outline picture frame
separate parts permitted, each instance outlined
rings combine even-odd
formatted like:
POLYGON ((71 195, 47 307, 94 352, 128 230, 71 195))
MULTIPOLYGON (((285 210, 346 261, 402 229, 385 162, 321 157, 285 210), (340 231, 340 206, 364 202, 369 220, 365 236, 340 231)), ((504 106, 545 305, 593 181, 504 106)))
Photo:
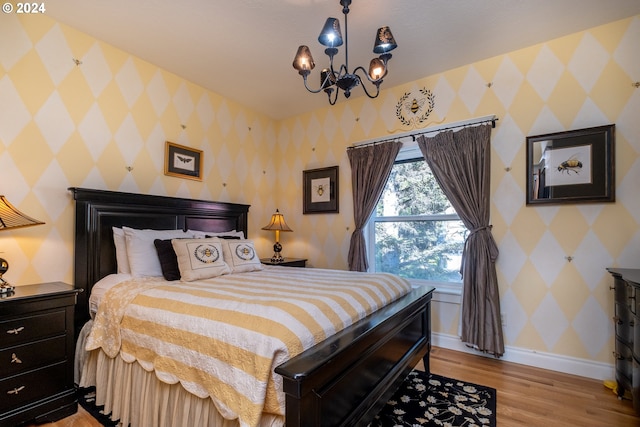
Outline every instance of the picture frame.
POLYGON ((526 137, 526 175, 527 188, 526 205, 581 203, 603 203, 615 201, 615 124, 526 137))
POLYGON ((165 148, 165 175, 181 178, 202 181, 202 176, 203 154, 202 150, 191 148, 168 141, 166 141, 165 148))
POLYGON ((306 170, 303 171, 303 214, 328 213, 339 213, 339 208, 338 195, 339 183, 338 179, 339 173, 338 166, 306 170))

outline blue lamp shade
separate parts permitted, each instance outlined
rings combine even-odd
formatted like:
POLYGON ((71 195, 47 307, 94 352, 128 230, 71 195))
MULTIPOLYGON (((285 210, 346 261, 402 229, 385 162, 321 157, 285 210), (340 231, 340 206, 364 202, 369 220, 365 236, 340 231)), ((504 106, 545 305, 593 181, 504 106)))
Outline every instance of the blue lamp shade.
POLYGON ((343 44, 343 39, 341 33, 339 20, 335 18, 328 18, 317 40, 323 45, 330 48, 338 47, 343 44))
POLYGON ((398 47, 389 27, 385 26, 380 28, 379 28, 376 34, 376 39, 374 45, 373 52, 377 54, 385 54, 398 47))

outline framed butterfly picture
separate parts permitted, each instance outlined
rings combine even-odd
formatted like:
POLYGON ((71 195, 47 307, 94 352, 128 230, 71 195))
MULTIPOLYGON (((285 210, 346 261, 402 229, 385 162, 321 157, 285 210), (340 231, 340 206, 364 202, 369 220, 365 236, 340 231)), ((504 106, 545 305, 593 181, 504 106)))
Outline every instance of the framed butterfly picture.
POLYGON ((165 152, 165 175, 189 179, 202 181, 203 151, 166 141, 165 152))

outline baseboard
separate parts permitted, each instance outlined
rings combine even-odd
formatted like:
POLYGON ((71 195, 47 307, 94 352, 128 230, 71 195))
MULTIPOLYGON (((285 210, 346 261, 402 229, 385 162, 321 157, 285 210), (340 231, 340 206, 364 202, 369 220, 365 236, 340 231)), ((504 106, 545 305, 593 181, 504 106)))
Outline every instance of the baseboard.
MULTIPOLYGON (((548 353, 507 346, 505 349, 505 353, 501 360, 545 369, 600 380, 611 379, 615 378, 614 365, 548 353)), ((433 332, 432 335, 432 342, 433 346, 440 347, 477 355, 483 357, 494 357, 473 350, 463 344, 458 337, 451 335, 433 332)))

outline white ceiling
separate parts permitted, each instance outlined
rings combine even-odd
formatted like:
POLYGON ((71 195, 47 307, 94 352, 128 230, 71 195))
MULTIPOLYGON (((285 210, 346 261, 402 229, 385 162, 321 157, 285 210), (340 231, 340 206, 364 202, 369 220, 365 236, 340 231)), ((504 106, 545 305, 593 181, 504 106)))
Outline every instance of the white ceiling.
MULTIPOLYGON (((344 36, 344 21, 339 0, 57 0, 46 3, 47 15, 224 96, 276 119, 285 118, 327 105, 326 94, 309 94, 292 64, 298 45, 309 45, 317 67, 309 78, 310 86, 319 87, 319 71, 329 63, 317 38, 327 16, 339 18, 344 36)), ((477 61, 640 13, 640 0, 354 0, 349 15, 349 67, 367 66, 373 56, 372 49, 376 28, 389 25, 398 44, 389 65, 389 73, 381 87, 391 87, 477 61)), ((344 63, 344 45, 336 57, 337 65, 344 63)), ((352 98, 363 95, 362 88, 352 91, 352 98)))

